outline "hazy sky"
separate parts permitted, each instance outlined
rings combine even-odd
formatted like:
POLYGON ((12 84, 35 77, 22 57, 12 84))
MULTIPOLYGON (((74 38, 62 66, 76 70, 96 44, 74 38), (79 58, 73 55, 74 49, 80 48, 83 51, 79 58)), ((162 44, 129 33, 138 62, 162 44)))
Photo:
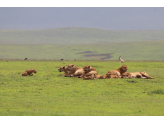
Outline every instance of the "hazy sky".
POLYGON ((43 29, 50 28, 73 27, 84 27, 95 28, 113 30, 164 30, 164 7, 143 7, 145 8, 137 7, 33 7, 27 7, 29 8, 23 7, 0 7, 0 29, 43 29))

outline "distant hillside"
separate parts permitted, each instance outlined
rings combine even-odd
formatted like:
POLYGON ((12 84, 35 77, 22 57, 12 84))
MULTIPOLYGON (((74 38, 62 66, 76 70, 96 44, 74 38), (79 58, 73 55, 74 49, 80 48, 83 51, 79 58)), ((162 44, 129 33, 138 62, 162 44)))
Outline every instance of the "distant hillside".
POLYGON ((147 30, 143 31, 139 30, 127 30, 129 31, 121 30, 122 31, 114 30, 106 30, 91 28, 55 28, 53 29, 33 30, 14 30, 0 29, 0 43, 3 44, 9 43, 10 44, 85 44, 102 43, 121 42, 128 42, 145 41, 164 40, 164 30, 147 30))

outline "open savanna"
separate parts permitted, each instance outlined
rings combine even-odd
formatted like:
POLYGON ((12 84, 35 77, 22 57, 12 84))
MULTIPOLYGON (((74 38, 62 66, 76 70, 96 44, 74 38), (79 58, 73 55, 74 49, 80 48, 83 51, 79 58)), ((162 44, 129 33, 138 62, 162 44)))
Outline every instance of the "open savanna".
POLYGON ((145 71, 151 76, 156 78, 154 79, 106 79, 88 80, 84 80, 79 78, 71 77, 66 77, 60 76, 61 73, 57 70, 61 66, 65 66, 69 64, 73 64, 79 67, 84 67, 85 65, 89 65, 93 66, 97 70, 100 75, 105 75, 109 70, 116 69, 123 65, 117 61, 23 61, 1 60, 0 63, 0 115, 3 116, 68 116, 163 116, 164 114, 163 106, 164 98, 164 85, 163 81, 164 77, 163 75, 164 71, 164 62, 144 62, 130 61, 123 63, 129 67, 128 71, 131 72, 141 71, 145 71), (28 69, 36 69, 37 73, 32 76, 22 77, 21 73, 28 69))
POLYGON ((160 41, 157 41, 129 42, 105 43, 87 44, 65 44, 67 45, 61 44, 54 44, 50 45, 46 44, 17 44, 1 44, 0 47, 0 59, 23 59, 27 57, 29 59, 43 60, 45 59, 50 60, 48 59, 54 60, 58 60, 62 59, 67 60, 118 60, 118 56, 122 56, 121 58, 127 61, 128 60, 164 60, 164 47, 163 49, 164 44, 164 40, 160 41))
POLYGON ((0 29, 0 59, 23 59, 27 57, 28 59, 45 60, 43 59, 50 60, 48 59, 54 60, 58 60, 62 59, 69 60, 117 60, 120 55, 125 60, 164 60, 164 31, 162 30, 106 30, 91 28, 83 28, 71 27, 69 28, 57 28, 51 29, 29 30, 18 30, 4 29, 0 29))

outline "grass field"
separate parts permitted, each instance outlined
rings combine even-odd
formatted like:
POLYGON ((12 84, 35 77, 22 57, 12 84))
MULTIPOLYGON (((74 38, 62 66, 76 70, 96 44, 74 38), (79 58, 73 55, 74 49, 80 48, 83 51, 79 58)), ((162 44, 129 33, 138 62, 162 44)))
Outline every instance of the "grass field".
POLYGON ((117 60, 120 55, 125 60, 164 60, 164 31, 162 30, 106 30, 91 28, 79 28, 73 27, 75 28, 56 28, 52 29, 32 30, 20 30, 0 29, 0 59, 24 59, 24 58, 40 60, 58 60, 62 59, 69 60, 117 60))
POLYGON ((41 60, 45 59, 50 60, 48 59, 54 60, 58 60, 62 59, 67 60, 112 60, 118 60, 119 55, 123 57, 121 58, 127 61, 128 60, 164 60, 164 47, 163 49, 164 44, 164 40, 162 41, 152 41, 136 42, 126 43, 128 42, 120 43, 112 43, 86 44, 77 44, 63 45, 59 44, 53 45, 43 45, 39 44, 35 45, 29 44, 30 45, 10 44, 1 44, 0 47, 0 59, 23 59, 27 57, 29 59, 34 59, 41 60), (110 57, 103 56, 105 55, 109 56, 110 57))
POLYGON ((119 68, 122 64, 116 61, 19 61, 1 60, 0 63, 0 115, 3 116, 68 116, 163 116, 164 114, 163 106, 164 98, 164 85, 163 81, 164 77, 163 75, 164 71, 164 62, 142 62, 130 61, 124 63, 129 66, 128 72, 146 71, 150 76, 155 77, 155 79, 109 79, 85 80, 77 78, 67 77, 63 77, 59 75, 61 74, 57 69, 61 66, 65 66, 71 63, 79 67, 82 67, 86 65, 91 65, 97 70, 100 75, 104 75, 110 70, 119 68), (30 77, 24 77, 20 76, 22 72, 27 69, 36 69, 37 73, 30 77))

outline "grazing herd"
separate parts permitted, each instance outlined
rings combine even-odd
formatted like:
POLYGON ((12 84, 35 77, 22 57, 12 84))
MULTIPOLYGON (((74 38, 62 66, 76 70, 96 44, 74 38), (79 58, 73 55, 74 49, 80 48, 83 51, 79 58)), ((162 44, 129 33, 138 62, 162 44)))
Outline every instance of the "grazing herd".
POLYGON ((68 64, 67 66, 60 66, 58 70, 59 72, 63 72, 65 73, 60 75, 62 76, 69 77, 74 77, 83 78, 84 80, 91 79, 102 79, 119 78, 135 78, 150 79, 154 79, 154 78, 149 76, 146 72, 134 72, 136 73, 125 72, 128 70, 128 66, 124 65, 123 64, 120 68, 113 70, 109 71, 106 75, 98 75, 98 73, 95 68, 91 67, 93 66, 88 65, 82 68, 80 67, 78 67, 72 64, 68 64))

